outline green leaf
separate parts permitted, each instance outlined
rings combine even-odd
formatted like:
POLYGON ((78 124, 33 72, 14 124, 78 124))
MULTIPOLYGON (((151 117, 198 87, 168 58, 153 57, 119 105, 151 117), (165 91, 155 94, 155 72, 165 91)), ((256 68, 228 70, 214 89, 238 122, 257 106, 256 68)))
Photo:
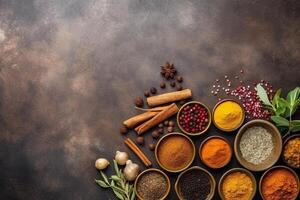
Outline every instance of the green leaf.
POLYGON ((122 194, 115 190, 113 190, 113 191, 117 198, 121 200, 125 200, 125 199, 122 194))
POLYGON ((289 121, 286 119, 280 116, 271 116, 272 121, 275 122, 276 126, 283 127, 281 126, 285 127, 289 127, 289 121))
POLYGON ((287 96, 287 100, 290 104, 294 104, 295 101, 299 98, 300 92, 300 88, 298 87, 295 88, 295 89, 289 92, 287 96))
POLYGON ((260 85, 262 84, 257 84, 256 88, 257 92, 257 94, 262 102, 264 103, 262 104, 266 104, 265 105, 273 107, 273 106, 269 100, 266 90, 260 85))
POLYGON ((285 100, 283 98, 279 98, 278 100, 277 98, 276 112, 274 113, 278 116, 282 116, 285 117, 285 115, 284 115, 287 108, 287 104, 285 100))
POLYGON ((95 180, 96 183, 100 186, 104 188, 108 188, 111 187, 104 182, 105 181, 100 180, 95 180))
POLYGON ((112 175, 111 178, 113 180, 118 182, 123 180, 119 177, 115 175, 112 175))
POLYGON ((119 173, 119 168, 117 163, 114 159, 113 161, 114 169, 118 177, 119 176, 120 178, 119 173))
POLYGON ((120 193, 125 193, 125 191, 119 187, 117 186, 111 186, 112 189, 118 191, 120 193))
POLYGON ((300 130, 300 120, 294 120, 292 121, 291 122, 291 131, 294 132, 299 132, 300 130))
POLYGON ((125 192, 128 193, 129 193, 129 184, 130 183, 126 182, 125 187, 125 192))
POLYGON ((111 184, 109 185, 114 186, 115 186, 115 184, 114 180, 111 180, 111 184))
POLYGON ((135 193, 136 192, 132 191, 130 200, 135 200, 135 193))
POLYGON ((272 103, 273 106, 278 107, 278 101, 280 98, 281 93, 281 89, 278 89, 275 94, 273 98, 272 103))
POLYGON ((109 184, 109 182, 107 177, 101 170, 100 173, 105 183, 109 184))

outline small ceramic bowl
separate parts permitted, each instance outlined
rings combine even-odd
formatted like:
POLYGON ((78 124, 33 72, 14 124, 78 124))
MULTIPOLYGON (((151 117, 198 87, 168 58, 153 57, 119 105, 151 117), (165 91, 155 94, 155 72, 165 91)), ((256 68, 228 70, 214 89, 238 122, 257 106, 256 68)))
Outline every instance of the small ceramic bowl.
POLYGON ((265 172, 264 173, 261 177, 259 183, 259 190, 260 196, 261 196, 263 200, 265 200, 265 199, 262 193, 262 183, 265 176, 270 172, 275 169, 282 168, 289 170, 295 177, 297 182, 298 188, 298 190, 295 198, 290 200, 296 200, 299 194, 299 186, 300 188, 299 178, 295 171, 290 168, 286 166, 275 166, 269 169, 265 172))
POLYGON ((184 133, 191 136, 197 136, 202 134, 206 132, 209 128, 211 124, 212 116, 211 118, 211 113, 208 107, 204 104, 200 102, 196 101, 192 101, 187 103, 182 106, 181 107, 178 112, 177 115, 177 124, 180 130, 184 133), (188 132, 181 126, 179 122, 179 118, 183 109, 188 105, 192 105, 190 104, 198 104, 202 107, 205 108, 208 114, 208 123, 206 127, 203 131, 195 133, 188 132))
POLYGON ((222 185, 226 177, 227 176, 232 173, 237 172, 241 172, 247 174, 250 178, 253 184, 253 191, 251 195, 251 198, 249 199, 253 199, 253 198, 255 194, 257 189, 257 185, 256 180, 253 174, 249 171, 245 169, 241 168, 235 168, 231 169, 224 173, 220 179, 218 186, 218 190, 219 196, 220 196, 222 200, 225 200, 224 193, 223 195, 222 189, 222 185))
POLYGON ((274 165, 278 160, 280 156, 282 149, 282 142, 281 135, 277 128, 271 123, 265 120, 256 119, 256 120, 249 121, 249 122, 242 126, 235 137, 234 148, 235 155, 240 164, 244 167, 252 171, 262 171, 267 169, 274 165), (265 161, 261 163, 256 165, 247 161, 248 160, 244 159, 240 150, 240 141, 242 136, 246 130, 255 126, 260 126, 268 130, 272 135, 274 146, 273 152, 265 161))
POLYGON ((217 136, 211 136, 207 138, 201 143, 199 150, 199 156, 202 162, 207 166, 214 169, 218 169, 223 167, 227 165, 230 161, 232 157, 232 150, 230 144, 227 139, 223 138, 225 137, 217 136), (221 166, 217 168, 209 165, 203 160, 202 154, 201 152, 203 147, 205 143, 211 139, 216 139, 214 138, 219 139, 220 139, 224 141, 229 145, 230 149, 230 159, 225 163, 221 166))
POLYGON ((286 138, 283 144, 282 157, 283 161, 289 166, 295 169, 300 169, 300 167, 293 166, 291 165, 285 160, 284 155, 284 151, 285 147, 287 144, 291 139, 300 138, 300 134, 293 134, 295 135, 290 135, 290 136, 286 138))
MULTIPOLYGON (((156 145, 155 150, 155 157, 158 164, 161 168, 169 172, 175 173, 180 172, 186 169, 191 165, 194 160, 195 156, 195 146, 192 140, 187 136, 181 133, 173 132, 175 133, 170 133, 166 135, 159 139, 159 140, 156 145), (193 151, 193 155, 192 155, 191 159, 187 165, 182 168, 177 170, 173 170, 169 169, 163 165, 160 161, 158 157, 158 154, 159 148, 163 141, 169 138, 169 137, 173 137, 176 136, 180 136, 184 138, 189 142, 192 147, 193 151)), ((170 159, 172 159, 171 157, 170 159)))
POLYGON ((245 112, 243 106, 237 101, 233 99, 225 99, 223 100, 218 102, 214 107, 212 117, 213 124, 219 129, 225 132, 231 132, 236 130, 243 124, 245 117, 245 112), (242 111, 242 119, 240 123, 235 127, 231 129, 225 129, 221 127, 215 122, 214 118, 215 112, 218 106, 223 103, 227 101, 231 101, 237 104, 241 107, 242 111))
POLYGON ((186 170, 181 173, 180 174, 177 179, 175 183, 175 189, 177 196, 180 200, 185 200, 184 197, 182 197, 179 186, 179 183, 182 176, 187 172, 193 170, 197 170, 205 173, 209 176, 210 180, 211 188, 210 193, 207 198, 206 200, 211 200, 213 198, 215 191, 216 184, 215 180, 213 176, 210 172, 203 168, 196 166, 194 166, 186 170))
POLYGON ((146 170, 139 174, 135 181, 134 186, 135 193, 138 198, 138 199, 143 200, 143 199, 139 194, 137 191, 137 185, 140 178, 144 175, 148 173, 155 172, 157 172, 164 176, 167 182, 167 185, 168 183, 166 194, 159 200, 165 200, 168 195, 170 191, 171 186, 169 178, 164 172, 158 169, 152 168, 150 168, 146 170))

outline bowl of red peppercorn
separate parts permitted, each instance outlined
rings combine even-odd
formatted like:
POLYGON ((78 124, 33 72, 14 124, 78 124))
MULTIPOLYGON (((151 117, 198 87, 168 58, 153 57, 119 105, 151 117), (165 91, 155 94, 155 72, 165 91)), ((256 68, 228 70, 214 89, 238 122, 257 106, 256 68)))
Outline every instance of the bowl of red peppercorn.
POLYGON ((196 101, 192 101, 183 105, 180 109, 177 115, 177 124, 181 131, 188 135, 193 136, 201 135, 207 131, 211 124, 211 113, 207 106, 204 104, 200 102, 196 101))

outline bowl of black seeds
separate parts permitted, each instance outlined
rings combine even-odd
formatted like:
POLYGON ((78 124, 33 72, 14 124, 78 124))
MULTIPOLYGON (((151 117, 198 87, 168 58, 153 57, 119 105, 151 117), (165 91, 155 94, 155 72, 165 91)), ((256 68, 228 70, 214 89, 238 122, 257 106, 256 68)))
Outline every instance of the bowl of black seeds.
POLYGON ((180 200, 210 200, 213 198, 215 190, 216 183, 212 174, 203 168, 196 166, 195 166, 186 170, 179 175, 175 184, 175 190, 177 195, 180 200))
POLYGON ((152 168, 151 168, 144 171, 136 178, 134 186, 136 195, 138 199, 145 200, 161 200, 165 199, 168 195, 170 191, 170 181, 168 177, 165 173, 160 170, 152 168))

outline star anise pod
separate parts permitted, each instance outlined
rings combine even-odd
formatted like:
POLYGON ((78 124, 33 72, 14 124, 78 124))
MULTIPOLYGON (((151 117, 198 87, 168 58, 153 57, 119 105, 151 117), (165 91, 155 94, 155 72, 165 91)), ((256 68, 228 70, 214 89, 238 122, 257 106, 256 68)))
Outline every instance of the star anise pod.
POLYGON ((174 66, 175 65, 168 63, 170 62, 165 62, 167 63, 163 66, 161 66, 161 72, 162 76, 166 78, 167 79, 174 79, 175 75, 176 75, 177 71, 174 66))

